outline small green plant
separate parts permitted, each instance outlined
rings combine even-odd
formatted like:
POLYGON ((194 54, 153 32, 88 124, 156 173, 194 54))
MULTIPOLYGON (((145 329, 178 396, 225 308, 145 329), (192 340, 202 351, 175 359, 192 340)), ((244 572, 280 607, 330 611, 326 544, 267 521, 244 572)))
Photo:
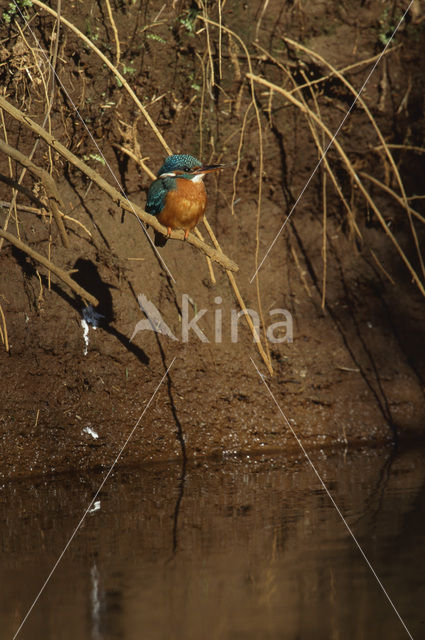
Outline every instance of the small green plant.
POLYGON ((166 43, 165 39, 158 35, 153 33, 148 33, 146 37, 149 39, 165 44, 166 43))
POLYGON ((98 154, 92 153, 88 155, 90 156, 84 155, 83 156, 83 160, 86 161, 90 159, 94 160, 100 163, 105 166, 106 163, 104 158, 100 155, 98 154))
POLYGON ((179 17, 179 21, 185 28, 189 34, 194 35, 195 25, 196 20, 199 12, 199 9, 193 8, 188 11, 187 15, 179 17))
POLYGON ((380 42, 383 46, 387 45, 391 39, 395 29, 400 20, 401 16, 400 14, 392 16, 390 16, 388 6, 383 12, 379 19, 379 27, 378 38, 380 42))
POLYGON ((96 31, 93 30, 91 24, 90 18, 86 18, 85 24, 85 28, 86 36, 92 40, 94 42, 98 41, 99 39, 99 27, 96 27, 96 31))
MULTIPOLYGON (((123 67, 122 72, 125 76, 127 74, 129 75, 133 75, 136 73, 137 69, 134 67, 123 63, 122 65, 123 67)), ((122 81, 117 77, 115 77, 116 82, 118 87, 121 88, 123 85, 122 81)))
POLYGON ((20 14, 22 12, 25 18, 28 19, 29 17, 25 9, 30 8, 34 5, 31 0, 16 0, 12 2, 9 2, 8 9, 5 10, 2 15, 2 18, 6 24, 10 24, 12 20, 16 17, 16 14, 20 14))
POLYGON ((136 68, 131 66, 127 66, 124 62, 123 65, 123 74, 125 74, 134 75, 136 72, 136 68))

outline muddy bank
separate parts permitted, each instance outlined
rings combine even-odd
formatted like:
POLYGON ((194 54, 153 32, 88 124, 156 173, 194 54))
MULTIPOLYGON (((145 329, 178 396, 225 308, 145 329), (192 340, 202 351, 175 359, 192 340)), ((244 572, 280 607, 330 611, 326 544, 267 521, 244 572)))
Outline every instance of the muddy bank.
MULTIPOLYGON (((0 299, 9 346, 1 350, 1 475, 12 476, 110 465, 146 408, 122 456, 123 463, 297 448, 294 437, 250 359, 268 375, 247 327, 240 319, 237 342, 232 340, 231 314, 240 310, 225 272, 216 265, 213 284, 204 255, 187 244, 171 239, 160 253, 176 282, 166 273, 134 217, 116 207, 107 196, 58 155, 50 161, 46 144, 38 146, 33 161, 51 171, 64 203, 70 247, 65 249, 50 218, 21 208, 8 219, 8 230, 73 274, 73 278, 100 301, 101 327, 90 330, 87 351, 81 321, 84 304, 72 291, 24 253, 4 242, 0 255, 0 299), (156 306, 176 339, 142 330, 129 342, 137 322, 144 318, 136 300, 141 293, 156 306), (188 343, 182 340, 183 296, 190 295, 189 319, 206 309, 198 323, 208 343, 190 330, 188 343), (219 322, 222 342, 214 340, 219 322)), ((265 337, 274 374, 267 383, 288 420, 309 449, 422 436, 425 422, 424 301, 399 250, 421 275, 417 248, 423 240, 423 224, 415 217, 416 242, 407 213, 388 191, 400 189, 390 162, 375 149, 380 142, 364 110, 356 107, 341 132, 341 141, 357 173, 373 174, 388 190, 363 180, 399 247, 394 245, 333 148, 327 156, 340 192, 323 166, 318 170, 259 271, 260 300, 266 328, 283 318, 269 313, 284 308, 292 318, 293 342, 272 342, 265 337)), ((258 263, 270 247, 317 162, 318 150, 302 111, 257 84, 255 93, 261 137, 247 79, 247 61, 235 38, 220 40, 211 23, 211 67, 204 23, 186 4, 164 9, 156 23, 160 2, 116 9, 114 14, 121 41, 121 68, 174 152, 189 152, 206 159, 234 161, 242 144, 239 168, 205 179, 209 196, 208 217, 224 252, 240 266, 235 278, 248 308, 261 312, 255 280, 250 282, 258 263), (261 143, 263 164, 260 218, 258 214, 261 143)), ((66 90, 57 87, 50 115, 53 135, 112 183, 111 175, 69 102, 71 96, 105 157, 130 199, 143 207, 150 178, 123 148, 145 158, 154 173, 166 154, 128 96, 96 55, 62 24, 57 70, 66 90)), ((283 41, 288 34, 323 56, 338 69, 376 56, 402 6, 398 2, 385 16, 380 2, 335 10, 312 2, 301 8, 270 1, 264 16, 257 7, 242 9, 238 3, 226 3, 223 20, 248 44, 254 73, 289 90, 292 80, 300 85, 330 72, 324 64, 283 41)), ((406 147, 392 152, 408 198, 422 195, 423 156, 406 148, 423 146, 424 125, 416 86, 423 72, 418 64, 425 23, 412 20, 399 31, 394 47, 369 81, 364 97, 387 142, 406 147)), ((8 99, 42 125, 46 108, 41 81, 49 76, 47 64, 37 66, 14 22, 1 22, 4 66, 0 68, 8 99), (26 68, 39 82, 29 83, 26 68)), ((297 92, 311 109, 317 104, 329 130, 335 131, 353 98, 345 84, 333 77, 315 84, 315 93, 297 92)), ((63 12, 115 62, 113 30, 96 5, 90 2, 80 16, 72 13, 72 1, 63 12)), ((28 155, 35 140, 24 127, 5 114, 9 142, 28 155)), ((40 11, 32 23, 39 42, 49 42, 55 20, 40 11)), ((358 88, 372 67, 362 63, 347 78, 358 88)), ((44 196, 39 183, 27 173, 23 183, 36 199, 44 196)), ((19 193, 18 204, 40 210, 33 197, 19 193)), ((0 181, 1 201, 11 202, 11 187, 0 181)), ((9 160, 0 158, 0 173, 9 177, 9 160)), ((420 198, 409 201, 419 215, 424 213, 420 198)), ((6 224, 8 208, 1 207, 2 225, 6 224)), ((20 177, 19 165, 12 166, 14 179, 20 177)))

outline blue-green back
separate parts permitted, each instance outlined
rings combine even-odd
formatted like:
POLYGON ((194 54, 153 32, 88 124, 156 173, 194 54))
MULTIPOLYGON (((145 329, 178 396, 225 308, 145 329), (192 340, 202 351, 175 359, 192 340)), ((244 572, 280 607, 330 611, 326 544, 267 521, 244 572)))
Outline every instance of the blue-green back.
POLYGON ((149 213, 153 215, 158 215, 164 207, 167 194, 170 190, 176 189, 176 179, 171 177, 161 178, 155 180, 150 186, 147 197, 146 210, 149 213))

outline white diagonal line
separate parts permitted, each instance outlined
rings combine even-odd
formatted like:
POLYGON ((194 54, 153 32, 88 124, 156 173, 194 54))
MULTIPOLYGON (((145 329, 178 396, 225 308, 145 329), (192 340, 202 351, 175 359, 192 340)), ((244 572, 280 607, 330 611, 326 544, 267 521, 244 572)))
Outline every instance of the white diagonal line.
POLYGON ((332 495, 325 484, 303 445, 279 404, 264 377, 260 372, 251 356, 251 361, 268 392, 287 425, 318 479, 349 533, 360 552, 373 575, 381 588, 387 599, 400 621, 411 640, 414 639, 403 620, 384 586, 367 557, 335 501, 332 495))
POLYGON ((372 68, 363 84, 355 97, 353 102, 344 116, 337 129, 324 151, 292 207, 280 228, 250 280, 251 284, 265 261, 291 216, 296 207, 324 159, 328 151, 332 145, 349 115, 353 109, 360 95, 365 88, 376 68, 379 64, 386 51, 410 9, 411 6, 414 0, 411 0, 407 8, 388 40, 384 48, 372 68))
POLYGON ((15 640, 51 578, 59 564, 90 510, 117 463, 139 424, 154 398, 161 385, 168 374, 176 358, 175 356, 155 389, 146 406, 136 422, 118 454, 109 469, 77 525, 46 579, 14 635, 12 640, 15 640))
MULTIPOLYGON (((33 38, 37 44, 37 46, 42 53, 54 76, 66 95, 78 117, 82 123, 90 138, 103 160, 123 196, 127 201, 136 219, 140 225, 145 235, 163 266, 174 282, 176 281, 171 272, 149 235, 143 223, 137 215, 132 203, 129 199, 110 165, 104 155, 101 149, 97 143, 75 104, 51 63, 30 25, 21 11, 16 1, 14 0, 15 6, 21 17, 24 21, 33 38)), ((42 72, 37 62, 40 73, 42 72)))

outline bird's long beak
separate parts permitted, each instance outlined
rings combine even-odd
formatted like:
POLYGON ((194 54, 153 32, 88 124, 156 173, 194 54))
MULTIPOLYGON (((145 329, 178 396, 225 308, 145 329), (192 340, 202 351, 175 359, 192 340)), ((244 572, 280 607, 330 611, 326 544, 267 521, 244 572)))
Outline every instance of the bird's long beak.
POLYGON ((214 165, 206 165, 199 168, 194 171, 195 174, 204 174, 217 171, 227 167, 234 166, 235 162, 231 162, 231 163, 220 164, 214 165))

